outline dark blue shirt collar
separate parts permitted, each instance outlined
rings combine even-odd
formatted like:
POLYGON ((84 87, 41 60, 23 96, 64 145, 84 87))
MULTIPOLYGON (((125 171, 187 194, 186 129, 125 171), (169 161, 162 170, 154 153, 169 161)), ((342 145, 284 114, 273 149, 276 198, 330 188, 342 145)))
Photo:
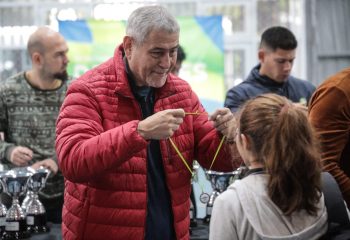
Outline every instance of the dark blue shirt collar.
POLYGON ((267 76, 263 75, 260 75, 259 71, 261 66, 260 63, 253 68, 251 72, 252 78, 254 78, 261 84, 265 86, 277 87, 280 88, 285 86, 288 81, 288 78, 285 82, 281 83, 276 81, 272 79, 267 76))

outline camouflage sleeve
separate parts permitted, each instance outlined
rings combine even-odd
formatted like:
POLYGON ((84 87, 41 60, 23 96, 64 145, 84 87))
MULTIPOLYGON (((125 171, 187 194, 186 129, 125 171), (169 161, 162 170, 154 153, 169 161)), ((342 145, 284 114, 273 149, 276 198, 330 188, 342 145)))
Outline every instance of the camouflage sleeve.
POLYGON ((15 146, 16 145, 6 142, 7 125, 8 127, 7 120, 7 110, 5 102, 5 98, 3 94, 4 93, 4 89, 2 88, 0 88, 0 131, 2 134, 3 138, 0 138, 0 162, 3 163, 8 163, 7 153, 8 153, 11 148, 15 146))

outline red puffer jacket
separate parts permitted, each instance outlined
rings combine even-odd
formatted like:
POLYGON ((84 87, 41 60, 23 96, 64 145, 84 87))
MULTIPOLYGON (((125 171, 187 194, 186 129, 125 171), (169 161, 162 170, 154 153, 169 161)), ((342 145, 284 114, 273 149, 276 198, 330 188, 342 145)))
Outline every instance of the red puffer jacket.
MULTIPOLYGON (((146 147, 148 143, 137 133, 137 126, 141 118, 141 109, 133 95, 129 86, 122 57, 123 50, 121 46, 116 50, 114 58, 89 71, 70 85, 57 122, 57 132, 56 147, 60 168, 65 178, 65 196, 62 228, 64 239, 129 239, 136 240, 144 238, 145 228, 147 199, 146 172, 146 147)), ((189 229, 190 185, 191 175, 168 140, 161 140, 160 144, 167 184, 170 193, 177 239, 189 239, 189 229)), ((193 159, 197 159, 203 167, 209 168, 221 137, 214 128, 212 122, 208 121, 208 115, 204 114, 195 116, 191 115, 185 117, 183 122, 172 138, 191 167, 193 159)), ((155 91, 155 112, 167 109, 183 108, 187 112, 205 112, 196 95, 185 81, 170 75, 165 85, 155 91)), ((223 171, 231 171, 232 167, 228 147, 224 145, 212 169, 223 171)))

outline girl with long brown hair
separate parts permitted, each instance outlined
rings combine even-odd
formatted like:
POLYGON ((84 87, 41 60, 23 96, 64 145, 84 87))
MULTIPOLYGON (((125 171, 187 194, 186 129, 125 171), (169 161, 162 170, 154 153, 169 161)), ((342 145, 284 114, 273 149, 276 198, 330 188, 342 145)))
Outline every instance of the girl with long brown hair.
POLYGON ((272 94, 266 94, 247 101, 242 107, 237 117, 237 125, 235 141, 239 152, 249 170, 244 179, 235 181, 228 189, 215 200, 210 227, 210 240, 241 239, 318 239, 327 232, 327 213, 321 189, 321 173, 319 149, 314 133, 308 121, 305 110, 292 103, 287 98, 272 94))

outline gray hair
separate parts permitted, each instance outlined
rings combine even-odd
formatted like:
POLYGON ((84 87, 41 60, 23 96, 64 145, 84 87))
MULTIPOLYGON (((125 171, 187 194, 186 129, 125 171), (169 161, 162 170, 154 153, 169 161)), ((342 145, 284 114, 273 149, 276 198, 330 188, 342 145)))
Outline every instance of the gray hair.
POLYGON ((165 31, 169 33, 179 33, 180 28, 176 20, 170 13, 167 9, 161 6, 157 5, 155 6, 147 6, 141 7, 133 11, 129 17, 127 23, 126 30, 126 34, 134 38, 137 44, 142 44, 147 37, 150 32, 154 30, 161 30, 165 31))

